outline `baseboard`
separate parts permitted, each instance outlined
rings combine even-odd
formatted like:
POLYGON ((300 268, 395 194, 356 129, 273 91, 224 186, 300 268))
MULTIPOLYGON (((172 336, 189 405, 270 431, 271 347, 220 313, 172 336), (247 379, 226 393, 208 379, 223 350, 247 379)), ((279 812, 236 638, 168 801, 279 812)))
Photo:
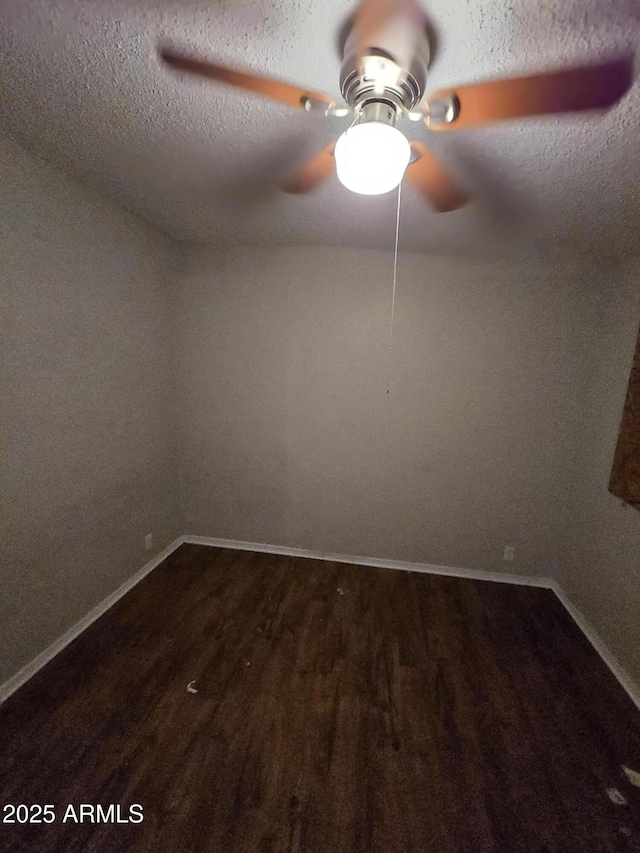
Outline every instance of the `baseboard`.
POLYGON ((517 575, 459 568, 432 564, 407 562, 359 556, 332 554, 316 551, 265 544, 187 535, 183 539, 187 543, 223 548, 316 559, 352 564, 465 578, 552 589, 565 608, 588 639, 637 707, 640 709, 640 690, 581 612, 573 605, 557 582, 550 578, 517 575))
POLYGON ((186 540, 182 535, 156 556, 75 624, 45 650, 0 686, 0 704, 34 675, 113 605, 180 546, 186 540))
POLYGON ((579 609, 572 603, 557 581, 552 581, 551 587, 567 611, 595 649, 634 703, 640 711, 640 687, 626 671, 592 625, 579 609))
POLYGON ((45 650, 0 686, 0 704, 27 681, 147 575, 184 543, 197 544, 213 547, 315 559, 350 564, 505 583, 551 589, 588 639, 640 711, 640 688, 620 664, 593 627, 580 611, 573 605, 557 582, 549 578, 508 574, 423 563, 408 562, 377 558, 326 553, 318 551, 242 541, 183 535, 179 537, 81 619, 45 650))
POLYGON ((408 562, 379 558, 338 554, 274 545, 187 535, 183 538, 186 543, 238 550, 315 559, 358 565, 456 577, 546 588, 552 588, 553 580, 546 578, 467 569, 424 563, 408 562))

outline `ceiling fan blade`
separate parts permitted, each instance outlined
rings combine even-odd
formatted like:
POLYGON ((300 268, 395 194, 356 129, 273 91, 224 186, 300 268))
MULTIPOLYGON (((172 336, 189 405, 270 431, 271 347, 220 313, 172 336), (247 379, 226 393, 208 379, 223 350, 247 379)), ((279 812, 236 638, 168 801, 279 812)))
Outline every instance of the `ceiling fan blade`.
POLYGON ((304 164, 281 184, 283 191, 294 194, 305 194, 313 191, 335 173, 335 161, 334 156, 335 142, 329 144, 304 164))
POLYGON ((377 40, 381 32, 393 16, 396 3, 392 0, 363 0, 355 11, 353 19, 353 25, 356 35, 358 57, 361 58, 367 48, 377 46, 377 40))
POLYGON ((361 62, 365 56, 371 53, 372 48, 391 56, 396 62, 413 58, 413 51, 415 47, 418 31, 425 26, 427 22, 419 3, 414 0, 362 0, 355 12, 352 19, 357 60, 361 62))
POLYGON ((430 128, 438 130, 457 130, 519 117, 610 108, 630 89, 633 82, 633 63, 631 58, 620 58, 602 64, 580 67, 532 76, 492 81, 439 91, 428 98, 426 109, 448 98, 456 98, 458 102, 458 114, 450 123, 426 119, 430 128))
POLYGON ((160 51, 161 58, 172 67, 253 92, 298 108, 305 108, 306 102, 324 104, 328 107, 334 106, 335 102, 330 96, 279 81, 239 71, 222 66, 202 58, 183 55, 163 47, 160 51))
POLYGON ((409 164, 405 172, 405 179, 425 196, 432 206, 439 212, 449 212, 459 208, 469 201, 469 195, 459 187, 454 179, 425 145, 420 142, 413 141, 411 145, 412 150, 419 155, 419 159, 409 164))

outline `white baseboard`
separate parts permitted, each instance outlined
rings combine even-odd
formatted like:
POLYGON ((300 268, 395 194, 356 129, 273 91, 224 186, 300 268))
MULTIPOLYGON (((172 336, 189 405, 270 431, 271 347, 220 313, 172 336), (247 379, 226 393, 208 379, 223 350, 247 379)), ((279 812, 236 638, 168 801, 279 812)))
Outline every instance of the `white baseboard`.
POLYGON ((582 631, 634 703, 640 711, 640 687, 626 671, 592 625, 582 613, 570 600, 557 582, 553 581, 551 587, 565 608, 582 631))
POLYGON ((181 536, 150 561, 33 660, 0 686, 0 704, 5 700, 78 636, 183 543, 198 544, 213 547, 323 560, 327 561, 488 581, 552 589, 563 605, 636 705, 640 710, 640 688, 623 668, 592 626, 579 610, 573 605, 557 582, 549 578, 481 571, 423 563, 407 562, 379 558, 334 554, 290 547, 196 536, 181 536))
POLYGON ((81 619, 70 628, 47 648, 0 686, 0 704, 34 675, 104 613, 164 560, 186 540, 182 535, 156 556, 81 619))
POLYGON ((459 568, 432 564, 400 561, 381 558, 335 554, 310 550, 265 544, 188 535, 183 538, 186 543, 229 549, 315 559, 358 565, 456 577, 546 588, 553 588, 553 581, 547 578, 459 568))
POLYGON ((421 563, 406 562, 375 558, 333 554, 289 547, 197 536, 185 536, 184 541, 188 543, 224 548, 288 556, 303 557, 359 565, 425 573, 505 583, 551 589, 556 595, 635 704, 640 710, 640 690, 587 620, 571 602, 555 580, 550 578, 509 574, 421 563))

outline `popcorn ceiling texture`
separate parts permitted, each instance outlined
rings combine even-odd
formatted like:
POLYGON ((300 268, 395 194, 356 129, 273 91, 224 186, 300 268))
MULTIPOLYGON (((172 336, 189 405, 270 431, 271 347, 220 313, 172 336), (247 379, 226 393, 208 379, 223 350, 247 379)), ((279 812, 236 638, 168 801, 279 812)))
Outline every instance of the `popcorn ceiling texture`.
MULTIPOLYGON (((356 4, 340 0, 11 0, 0 3, 0 115, 3 131, 34 152, 103 191, 179 240, 204 243, 321 244, 389 248, 394 236, 395 194, 376 198, 354 196, 333 180, 313 197, 289 197, 276 190, 275 178, 341 133, 350 120, 308 115, 266 100, 178 74, 160 66, 155 49, 162 40, 197 50, 217 59, 312 86, 338 96, 337 29, 356 4)), ((634 253, 640 217, 639 85, 609 115, 535 119, 441 136, 407 122, 404 128, 410 136, 428 142, 474 194, 476 200, 465 211, 436 216, 409 188, 403 195, 401 246, 414 251, 457 251, 551 242, 604 254, 634 253)), ((457 0, 433 0, 426 6, 441 36, 428 89, 492 77, 534 72, 637 48, 640 37, 640 7, 636 0, 457 0)))

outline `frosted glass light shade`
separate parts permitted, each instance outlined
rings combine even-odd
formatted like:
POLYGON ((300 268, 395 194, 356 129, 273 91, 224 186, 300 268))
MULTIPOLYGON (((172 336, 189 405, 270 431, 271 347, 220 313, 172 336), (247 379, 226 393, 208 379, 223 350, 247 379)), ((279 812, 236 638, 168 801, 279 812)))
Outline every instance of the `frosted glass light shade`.
POLYGON ((406 137, 396 128, 382 122, 373 121, 353 126, 340 136, 336 144, 334 153, 338 178, 345 187, 357 193, 372 195, 387 193, 396 187, 402 180, 411 155, 410 145, 406 137))

